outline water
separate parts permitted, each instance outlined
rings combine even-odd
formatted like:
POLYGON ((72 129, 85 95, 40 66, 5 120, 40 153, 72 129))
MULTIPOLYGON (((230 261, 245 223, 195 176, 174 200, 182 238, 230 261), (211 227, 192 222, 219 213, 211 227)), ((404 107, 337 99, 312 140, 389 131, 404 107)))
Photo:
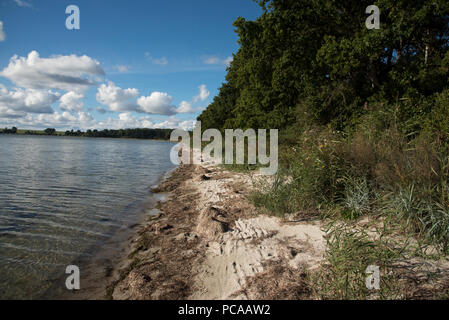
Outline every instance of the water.
POLYGON ((6 135, 0 135, 0 299, 28 299, 41 297, 65 271, 65 267, 77 259, 93 256, 98 248, 120 230, 132 226, 142 217, 144 206, 150 196, 149 187, 155 184, 162 175, 174 167, 168 159, 172 143, 162 141, 61 137, 6 135))

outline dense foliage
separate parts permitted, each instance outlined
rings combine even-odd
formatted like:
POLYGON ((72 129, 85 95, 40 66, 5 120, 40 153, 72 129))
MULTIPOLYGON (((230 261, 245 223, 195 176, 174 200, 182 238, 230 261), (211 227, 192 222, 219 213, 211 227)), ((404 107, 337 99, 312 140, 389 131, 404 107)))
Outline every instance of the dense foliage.
POLYGON ((241 47, 235 55, 219 93, 198 119, 202 121, 202 129, 215 128, 222 130, 228 128, 280 128, 280 168, 273 182, 264 182, 252 196, 255 204, 275 214, 317 213, 353 221, 366 214, 384 215, 398 221, 404 228, 420 238, 435 244, 445 252, 449 251, 449 2, 445 0, 414 1, 408 0, 385 0, 371 1, 349 0, 260 0, 264 12, 255 22, 239 18, 234 23, 241 47), (369 15, 365 13, 366 7, 374 4, 380 8, 380 29, 367 29, 364 23, 369 15))
POLYGON ((12 127, 11 129, 6 128, 2 129, 0 129, 0 133, 9 134, 15 134, 17 133, 17 129, 16 127, 12 127))
POLYGON ((398 116, 409 131, 421 129, 427 124, 439 131, 448 129, 447 121, 431 121, 443 114, 449 116, 448 104, 449 96, 448 86, 449 64, 448 42, 449 32, 449 3, 444 0, 421 1, 393 0, 366 1, 354 0, 264 0, 258 1, 263 8, 263 14, 255 21, 248 21, 239 17, 234 24, 239 37, 240 48, 228 70, 226 80, 214 100, 198 119, 202 121, 202 128, 282 128, 301 125, 305 120, 323 124, 331 124, 334 128, 342 129, 357 122, 357 118, 376 108, 387 110, 393 104, 399 111, 398 116), (376 4, 380 8, 381 29, 369 31, 365 26, 365 21, 369 15, 365 13, 366 6, 376 4))

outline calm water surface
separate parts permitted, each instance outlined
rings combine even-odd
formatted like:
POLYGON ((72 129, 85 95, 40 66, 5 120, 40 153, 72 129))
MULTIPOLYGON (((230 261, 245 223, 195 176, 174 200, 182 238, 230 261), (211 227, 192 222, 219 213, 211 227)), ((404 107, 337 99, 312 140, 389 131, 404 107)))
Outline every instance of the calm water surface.
POLYGON ((122 228, 129 228, 142 217, 144 205, 150 196, 149 187, 155 184, 163 174, 174 168, 169 159, 169 154, 172 144, 168 142, 143 140, 107 139, 64 137, 49 137, 10 135, 0 135, 0 299, 20 299, 39 298, 65 272, 65 267, 81 257, 88 258, 99 247, 122 228))

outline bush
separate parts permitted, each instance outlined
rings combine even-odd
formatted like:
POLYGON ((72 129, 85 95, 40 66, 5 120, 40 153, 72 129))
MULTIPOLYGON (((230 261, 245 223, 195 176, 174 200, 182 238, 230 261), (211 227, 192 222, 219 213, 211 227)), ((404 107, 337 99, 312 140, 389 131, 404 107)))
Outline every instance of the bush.
POLYGON ((259 191, 253 195, 253 199, 257 205, 266 207, 269 211, 279 214, 291 213, 296 211, 305 210, 309 211, 318 209, 324 204, 331 203, 341 196, 343 191, 341 182, 341 178, 345 171, 344 164, 337 151, 340 143, 336 138, 336 133, 328 130, 319 131, 318 129, 306 130, 302 135, 298 145, 289 148, 283 152, 287 154, 280 157, 281 159, 288 160, 288 164, 278 171, 273 183, 269 184, 265 183, 259 187, 259 191))
POLYGON ((423 238, 429 242, 438 246, 442 251, 446 252, 448 248, 449 238, 449 207, 447 201, 447 197, 449 194, 449 188, 445 185, 445 195, 446 203, 440 203, 435 197, 436 194, 433 189, 417 188, 412 183, 409 187, 400 189, 399 192, 392 194, 386 199, 386 208, 389 213, 403 222, 404 227, 423 238))
POLYGON ((318 298, 325 299, 349 300, 374 298, 381 299, 393 299, 398 298, 397 282, 391 271, 395 264, 402 256, 403 248, 398 247, 393 243, 388 241, 386 237, 381 236, 376 239, 370 238, 366 232, 362 230, 355 230, 351 225, 338 223, 329 225, 326 255, 326 263, 320 271, 312 276, 313 287, 318 298), (366 268, 371 265, 378 266, 381 272, 380 281, 380 290, 374 292, 369 290, 366 285, 366 268))

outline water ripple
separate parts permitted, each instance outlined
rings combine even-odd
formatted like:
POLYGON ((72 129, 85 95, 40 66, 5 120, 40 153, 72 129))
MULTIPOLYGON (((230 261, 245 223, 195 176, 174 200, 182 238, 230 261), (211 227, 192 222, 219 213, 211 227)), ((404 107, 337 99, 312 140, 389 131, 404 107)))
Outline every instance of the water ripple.
POLYGON ((144 140, 98 139, 89 139, 66 137, 52 137, 0 135, 0 299, 37 297, 51 285, 66 266, 78 258, 88 256, 117 230, 135 223, 141 214, 141 206, 148 194, 148 186, 153 185, 162 174, 174 167, 169 160, 170 143, 144 140))

